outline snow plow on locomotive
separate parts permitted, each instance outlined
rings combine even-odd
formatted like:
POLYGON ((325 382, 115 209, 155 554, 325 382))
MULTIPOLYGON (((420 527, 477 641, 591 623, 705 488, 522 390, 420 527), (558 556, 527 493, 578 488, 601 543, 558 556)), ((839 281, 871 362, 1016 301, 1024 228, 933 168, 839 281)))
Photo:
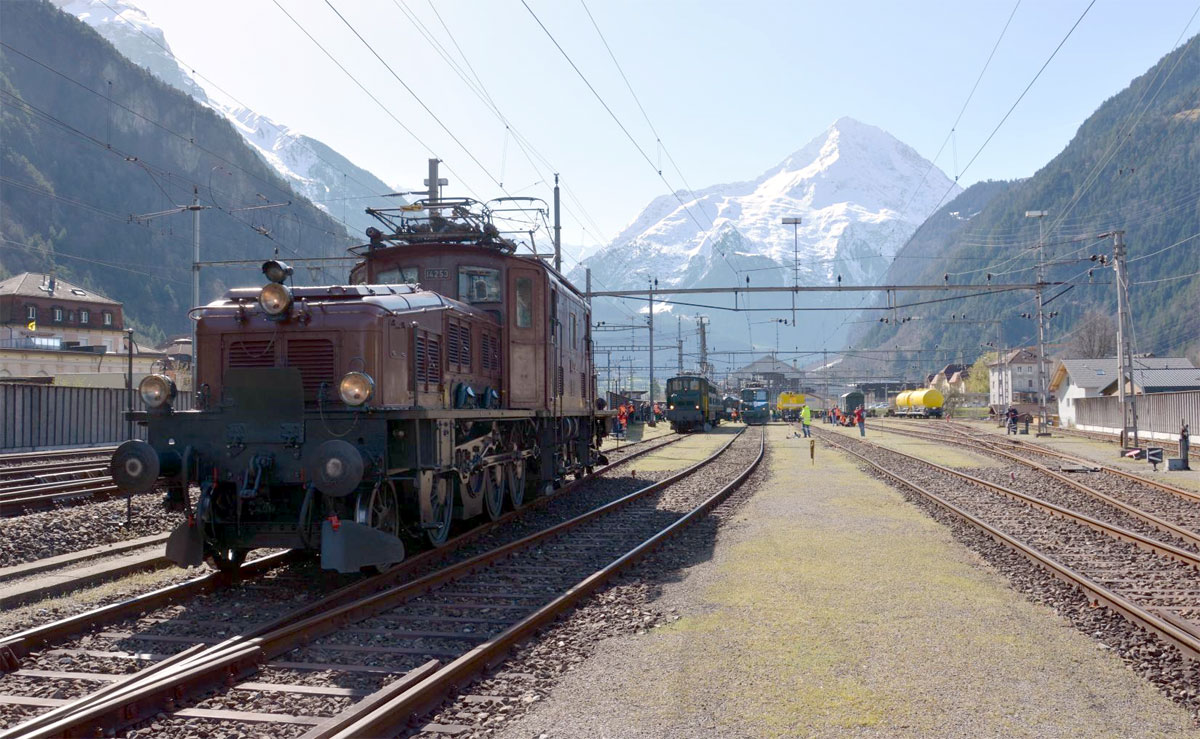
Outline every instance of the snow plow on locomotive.
POLYGON ((370 243, 350 250, 359 257, 346 285, 288 286, 291 269, 277 260, 264 263, 265 287, 230 290, 223 298, 196 310, 198 373, 195 410, 173 411, 174 387, 166 376, 149 375, 139 388, 149 410, 134 416, 147 430, 147 441, 127 441, 113 454, 112 475, 124 492, 166 488, 168 505, 187 516, 168 541, 167 555, 184 567, 208 561, 225 570, 238 566, 251 548, 282 547, 319 551, 323 568, 347 572, 386 567, 404 559, 406 546, 440 546, 456 522, 486 515, 491 520, 603 462, 596 445, 605 431, 595 412, 589 306, 567 279, 533 255, 520 255, 492 224, 487 208, 473 201, 418 201, 423 217, 410 221, 398 212, 373 212, 395 228, 389 235, 369 228, 370 243))

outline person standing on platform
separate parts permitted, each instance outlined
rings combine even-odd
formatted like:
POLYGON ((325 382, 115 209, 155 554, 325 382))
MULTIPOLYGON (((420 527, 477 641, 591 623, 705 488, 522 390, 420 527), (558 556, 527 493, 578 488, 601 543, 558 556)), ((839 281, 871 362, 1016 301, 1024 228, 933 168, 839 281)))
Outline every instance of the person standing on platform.
POLYGON ((811 410, 807 404, 802 404, 800 413, 803 433, 804 438, 809 438, 811 435, 811 410))
POLYGON ((1181 422, 1181 428, 1179 438, 1179 446, 1182 463, 1184 470, 1190 470, 1189 457, 1190 440, 1189 425, 1184 418, 1181 422))
POLYGON ((864 407, 861 404, 854 412, 854 419, 860 432, 860 436, 865 437, 864 407))

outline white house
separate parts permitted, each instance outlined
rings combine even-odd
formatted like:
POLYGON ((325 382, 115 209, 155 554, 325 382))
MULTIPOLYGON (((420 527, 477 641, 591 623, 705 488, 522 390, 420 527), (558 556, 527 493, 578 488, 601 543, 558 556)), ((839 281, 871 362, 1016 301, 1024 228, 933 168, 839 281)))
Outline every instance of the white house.
MULTIPOLYGON (((1071 427, 1076 425, 1075 399, 1095 397, 1114 393, 1119 374, 1118 361, 1115 357, 1096 359, 1063 359, 1056 362, 1049 386, 1058 399, 1058 415, 1062 426, 1071 427)), ((1136 393, 1200 388, 1200 374, 1186 358, 1154 357, 1135 357, 1133 361, 1136 393)))
POLYGON ((1018 403, 1036 403, 1038 394, 1037 373, 1037 348, 1022 348, 1010 351, 996 361, 989 364, 989 404, 994 407, 1002 407, 1018 403))

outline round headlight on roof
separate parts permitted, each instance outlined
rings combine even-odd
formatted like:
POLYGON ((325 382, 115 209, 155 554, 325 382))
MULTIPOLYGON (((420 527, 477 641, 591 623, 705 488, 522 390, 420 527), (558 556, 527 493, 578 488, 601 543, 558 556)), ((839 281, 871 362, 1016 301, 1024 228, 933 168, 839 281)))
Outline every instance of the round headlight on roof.
POLYGON ((271 316, 279 316, 285 313, 290 307, 293 301, 291 290, 283 284, 272 282, 263 287, 259 296, 259 304, 266 313, 271 316))
POLYGON ((272 282, 277 283, 284 283, 288 277, 292 275, 293 271, 292 267, 285 263, 277 260, 267 260, 262 266, 262 271, 265 277, 272 282))
POLYGON ((345 404, 352 406, 359 406, 365 404, 373 394, 375 384, 372 378, 367 374, 362 372, 352 371, 343 376, 339 383, 338 389, 340 397, 345 404))
POLYGON ((139 392, 146 406, 150 408, 159 408, 173 400, 176 395, 176 387, 173 381, 167 376, 158 374, 149 374, 139 382, 139 392))

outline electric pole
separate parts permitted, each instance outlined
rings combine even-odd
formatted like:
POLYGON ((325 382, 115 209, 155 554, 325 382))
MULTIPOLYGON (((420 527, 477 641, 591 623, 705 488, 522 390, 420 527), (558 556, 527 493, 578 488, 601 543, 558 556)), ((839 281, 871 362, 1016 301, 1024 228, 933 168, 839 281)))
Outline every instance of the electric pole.
POLYGON ((698 315, 697 320, 699 331, 700 359, 700 375, 707 377, 709 374, 709 370, 707 353, 706 330, 707 317, 698 315))
MULTIPOLYGON (((649 325, 649 380, 648 397, 652 407, 654 400, 654 290, 658 282, 655 278, 651 282, 649 296, 649 313, 648 317, 649 325)), ((652 413, 649 425, 654 427, 655 423, 652 413)))
POLYGON ((555 172, 555 183, 553 193, 554 221, 554 266, 556 271, 561 273, 561 229, 560 206, 560 198, 559 175, 555 172))
POLYGON ((677 316, 677 349, 678 353, 677 364, 677 373, 681 375, 684 371, 683 354, 682 316, 677 316))
POLYGON ((1035 294, 1038 343, 1037 372, 1039 407, 1037 436, 1048 436, 1047 399, 1045 356, 1045 317, 1043 306, 1044 261, 1043 256, 1044 243, 1043 228, 1043 219, 1049 213, 1045 209, 1025 212, 1025 217, 1038 219, 1039 234, 1037 248, 1036 281, 1037 285, 1035 294))
POLYGON ((1122 423, 1120 436, 1122 448, 1127 446, 1129 430, 1133 432, 1133 446, 1139 446, 1138 425, 1136 406, 1136 388, 1133 382, 1132 367, 1132 354, 1129 341, 1132 328, 1132 319, 1130 313, 1126 264, 1126 249, 1124 239, 1124 231, 1114 231, 1114 268, 1117 278, 1118 325, 1118 355, 1119 371, 1118 394, 1122 417, 1122 423))

